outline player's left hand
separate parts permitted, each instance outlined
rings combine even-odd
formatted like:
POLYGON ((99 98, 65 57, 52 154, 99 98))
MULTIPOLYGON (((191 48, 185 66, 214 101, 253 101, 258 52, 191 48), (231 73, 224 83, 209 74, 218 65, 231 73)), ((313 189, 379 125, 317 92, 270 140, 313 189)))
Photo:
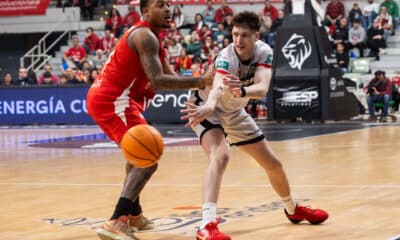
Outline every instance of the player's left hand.
POLYGON ((222 80, 223 80, 223 84, 227 86, 228 88, 232 93, 235 97, 240 97, 241 95, 241 91, 242 83, 240 79, 237 76, 233 75, 225 75, 222 80))
POLYGON ((184 114, 181 118, 181 120, 188 120, 188 123, 184 125, 186 126, 184 127, 192 127, 198 124, 204 120, 211 115, 214 109, 210 107, 207 105, 198 106, 194 104, 187 102, 185 102, 186 107, 187 108, 180 111, 183 115, 184 114))

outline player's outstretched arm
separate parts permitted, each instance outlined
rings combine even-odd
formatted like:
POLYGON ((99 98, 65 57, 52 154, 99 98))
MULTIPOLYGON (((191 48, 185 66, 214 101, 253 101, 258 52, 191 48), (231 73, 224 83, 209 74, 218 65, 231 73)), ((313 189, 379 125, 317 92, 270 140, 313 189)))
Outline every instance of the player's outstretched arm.
POLYGON ((254 80, 254 84, 246 87, 242 85, 240 89, 238 89, 238 84, 241 84, 237 78, 224 78, 223 82, 231 91, 235 97, 244 97, 252 99, 261 99, 265 97, 268 91, 271 79, 271 69, 260 66, 256 69, 254 80))
POLYGON ((141 60, 144 70, 150 81, 153 88, 157 90, 160 89, 179 89, 200 88, 204 88, 208 84, 212 82, 211 76, 207 75, 200 77, 185 77, 173 75, 165 74, 163 70, 164 70, 159 58, 159 44, 158 40, 154 34, 148 29, 142 28, 141 30, 133 33, 128 39, 128 44, 131 48, 136 50, 141 60))
POLYGON ((210 116, 214 111, 217 103, 223 92, 223 78, 228 77, 218 73, 216 73, 211 91, 210 91, 206 102, 202 106, 197 106, 191 103, 185 103, 187 108, 180 111, 184 115, 180 118, 183 120, 189 120, 185 127, 189 127, 194 126, 201 122, 210 116))

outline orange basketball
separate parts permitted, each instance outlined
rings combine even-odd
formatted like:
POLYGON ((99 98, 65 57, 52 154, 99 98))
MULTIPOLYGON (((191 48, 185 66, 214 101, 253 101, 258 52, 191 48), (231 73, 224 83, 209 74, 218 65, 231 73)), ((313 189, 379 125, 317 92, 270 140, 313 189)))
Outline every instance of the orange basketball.
POLYGON ((124 135, 120 144, 121 149, 125 157, 130 164, 136 167, 140 168, 144 168, 149 167, 157 163, 161 156, 163 152, 164 145, 162 136, 160 132, 152 126, 143 124, 145 125, 137 125, 129 129, 124 135))

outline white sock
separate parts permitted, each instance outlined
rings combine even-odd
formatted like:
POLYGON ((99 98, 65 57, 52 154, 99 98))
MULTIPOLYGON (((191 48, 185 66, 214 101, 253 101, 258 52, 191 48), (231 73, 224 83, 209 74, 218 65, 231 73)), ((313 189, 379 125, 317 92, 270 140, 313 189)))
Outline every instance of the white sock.
POLYGON ((208 202, 207 202, 203 204, 202 209, 202 222, 200 228, 200 229, 204 229, 206 225, 210 222, 215 222, 216 220, 216 203, 208 202))
POLYGON ((286 197, 284 197, 282 198, 282 202, 286 210, 289 215, 293 215, 295 212, 296 204, 291 196, 290 195, 286 197))

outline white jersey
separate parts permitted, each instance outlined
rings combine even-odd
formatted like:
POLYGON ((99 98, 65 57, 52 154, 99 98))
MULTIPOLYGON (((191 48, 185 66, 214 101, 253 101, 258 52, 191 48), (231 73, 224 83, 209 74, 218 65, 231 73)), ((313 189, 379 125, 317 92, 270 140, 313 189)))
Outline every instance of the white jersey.
MULTIPOLYGON (((240 78, 245 87, 254 84, 254 77, 257 66, 258 67, 272 68, 273 51, 267 44, 259 40, 255 44, 254 53, 253 57, 247 62, 241 62, 236 52, 232 43, 219 52, 215 62, 215 66, 218 73, 235 75, 240 78)), ((226 88, 216 106, 217 113, 231 113, 236 112, 244 108, 247 105, 249 98, 235 98, 231 92, 226 88)), ((198 94, 203 101, 206 102, 210 88, 206 88, 205 90, 199 90, 198 94)))

